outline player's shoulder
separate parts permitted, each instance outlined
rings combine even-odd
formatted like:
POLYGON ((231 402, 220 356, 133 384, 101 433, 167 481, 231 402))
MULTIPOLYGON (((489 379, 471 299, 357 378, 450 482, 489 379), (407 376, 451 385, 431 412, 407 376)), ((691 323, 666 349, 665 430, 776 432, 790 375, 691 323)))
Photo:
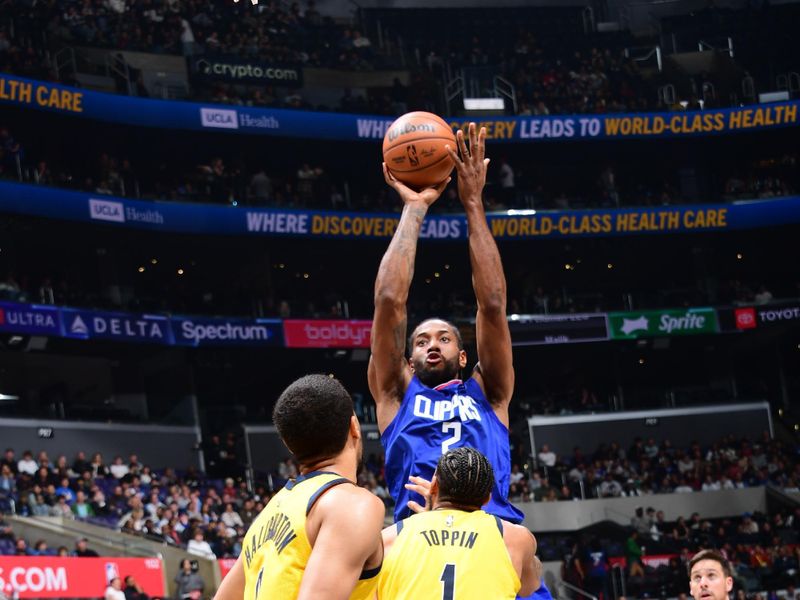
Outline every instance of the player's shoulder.
POLYGON ((533 547, 535 548, 535 538, 531 531, 526 527, 522 525, 516 524, 503 520, 501 520, 503 528, 503 537, 506 542, 514 545, 520 548, 533 547))
POLYGON ((332 487, 317 501, 317 509, 323 512, 345 512, 361 518, 375 518, 379 515, 382 520, 385 513, 385 505, 376 495, 364 488, 357 486, 351 482, 347 482, 332 487))

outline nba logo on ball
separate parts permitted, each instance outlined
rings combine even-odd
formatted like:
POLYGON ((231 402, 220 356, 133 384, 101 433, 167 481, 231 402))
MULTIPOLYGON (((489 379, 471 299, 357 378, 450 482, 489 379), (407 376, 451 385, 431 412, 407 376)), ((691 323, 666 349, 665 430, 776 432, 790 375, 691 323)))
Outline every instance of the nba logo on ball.
POLYGON ((736 328, 740 330, 751 329, 757 327, 755 309, 753 308, 735 309, 735 316, 736 328))
POLYGON ((403 183, 415 189, 422 189, 438 185, 447 179, 455 165, 452 159, 446 150, 446 146, 456 150, 456 138, 450 125, 435 114, 421 111, 404 114, 389 126, 383 140, 383 159, 392 176, 403 183))

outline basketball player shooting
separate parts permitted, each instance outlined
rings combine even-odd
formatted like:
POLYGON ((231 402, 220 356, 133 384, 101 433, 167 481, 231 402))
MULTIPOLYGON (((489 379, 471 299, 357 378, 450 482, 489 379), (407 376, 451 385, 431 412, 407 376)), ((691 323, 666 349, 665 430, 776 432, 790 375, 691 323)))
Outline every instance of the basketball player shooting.
MULTIPOLYGON (((376 405, 378 425, 385 452, 385 478, 396 504, 394 517, 397 522, 421 509, 419 492, 431 478, 440 456, 452 448, 471 446, 485 455, 494 469, 495 479, 485 511, 511 523, 520 524, 525 516, 508 501, 510 471, 509 408, 514 386, 511 338, 506 315, 506 282, 499 252, 488 226, 482 200, 489 161, 485 156, 485 127, 477 133, 474 122, 468 128, 469 149, 462 130, 457 133, 458 155, 455 148, 447 148, 456 168, 458 191, 467 218, 473 287, 477 301, 476 330, 478 361, 467 380, 459 378, 468 361, 458 328, 444 319, 430 318, 417 325, 406 342, 408 294, 413 277, 417 245, 423 220, 449 180, 436 187, 416 192, 392 176, 384 163, 384 174, 387 184, 398 192, 404 204, 397 229, 382 260, 376 278, 368 383, 376 405)), ((544 583, 531 598, 552 599, 544 583)))
POLYGON ((412 475, 430 479, 440 456, 452 447, 471 446, 486 454, 497 475, 486 511, 514 523, 520 523, 524 515, 507 500, 510 472, 510 455, 508 433, 509 416, 508 409, 514 385, 511 340, 506 315, 506 284, 499 252, 487 224, 482 198, 489 159, 485 158, 485 128, 478 133, 473 122, 469 127, 469 149, 462 131, 457 134, 458 155, 453 148, 447 148, 458 173, 458 192, 468 221, 469 253, 478 308, 476 320, 478 362, 466 382, 458 377, 467 364, 467 357, 458 329, 450 322, 437 318, 427 319, 416 326, 408 340, 409 358, 406 357, 407 303, 421 226, 427 211, 443 190, 444 185, 415 192, 392 176, 384 166, 386 182, 398 192, 404 204, 400 222, 380 265, 375 284, 375 305, 368 376, 370 390, 376 402, 378 423, 386 456, 385 478, 396 501, 395 520, 400 520, 413 513, 409 503, 423 498, 405 487, 412 475))

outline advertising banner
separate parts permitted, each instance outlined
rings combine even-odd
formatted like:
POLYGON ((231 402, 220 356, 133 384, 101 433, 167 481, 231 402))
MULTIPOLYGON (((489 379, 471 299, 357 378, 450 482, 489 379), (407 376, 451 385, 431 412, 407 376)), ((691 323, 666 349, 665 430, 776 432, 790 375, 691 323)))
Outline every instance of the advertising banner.
POLYGON ((800 302, 781 302, 755 306, 747 306, 718 309, 721 331, 748 331, 768 327, 787 326, 800 324, 800 302))
POLYGON ((111 557, 95 558, 24 556, 0 556, 0 592, 9 598, 16 594, 21 598, 102 598, 109 581, 114 577, 124 578, 130 574, 142 587, 144 592, 152 597, 163 597, 165 593, 162 566, 161 561, 155 558, 129 558, 111 557))
POLYGON ((0 331, 4 331, 34 335, 60 335, 61 327, 59 311, 56 307, 13 303, 9 302, 0 302, 0 331))
MULTIPOLYGON (((130 97, 76 88, 0 73, 0 102, 35 109, 127 125, 190 130, 222 130, 230 133, 337 140, 382 140, 392 122, 392 118, 360 115, 221 105, 130 97)), ((537 142, 599 139, 688 138, 798 126, 800 122, 799 101, 784 102, 731 108, 659 113, 501 117, 486 119, 477 123, 479 127, 486 127, 488 139, 500 142, 537 142)), ((292 81, 291 68, 214 59, 205 65, 196 65, 205 75, 230 78, 242 77, 259 81, 279 80, 285 83, 292 81)), ((455 129, 467 127, 469 119, 461 117, 445 117, 446 121, 455 129)), ((296 76, 302 81, 299 69, 296 76)))
POLYGON ((534 315, 513 316, 508 320, 512 339, 512 345, 518 346, 523 345, 556 344, 593 341, 604 341, 608 339, 608 333, 605 314, 593 314, 534 315))
MULTIPOLYGON (((390 239, 399 223, 399 213, 365 213, 318 210, 266 209, 159 201, 133 200, 108 196, 99 198, 91 194, 28 184, 0 182, 0 211, 31 216, 153 231, 200 234, 342 239, 390 239)), ((653 235, 751 229, 800 223, 800 196, 785 197, 720 204, 554 211, 514 210, 487 214, 487 221, 494 237, 500 240, 510 240, 653 235)), ((420 236, 423 240, 467 240, 465 215, 429 215, 423 223, 420 236)))
POLYGON ((128 313, 111 313, 63 308, 62 315, 65 336, 83 339, 101 339, 117 341, 138 342, 147 342, 172 345, 173 341, 172 331, 168 317, 155 315, 140 315, 128 313))
POLYGON ((284 320, 284 334, 285 346, 289 348, 370 348, 370 334, 372 322, 368 320, 284 320))
POLYGON ((282 322, 278 319, 237 319, 190 317, 173 317, 171 321, 176 345, 199 346, 274 346, 282 344, 282 322))
POLYGON ((190 72, 196 77, 202 79, 222 81, 233 83, 280 86, 285 87, 302 87, 303 83, 302 68, 297 66, 263 63, 259 61, 247 61, 237 57, 219 56, 196 56, 188 59, 190 72))
POLYGON ((709 333, 717 333, 718 327, 716 312, 713 308, 691 308, 654 311, 626 312, 608 313, 609 334, 611 339, 634 339, 642 337, 649 337, 687 335, 709 333))

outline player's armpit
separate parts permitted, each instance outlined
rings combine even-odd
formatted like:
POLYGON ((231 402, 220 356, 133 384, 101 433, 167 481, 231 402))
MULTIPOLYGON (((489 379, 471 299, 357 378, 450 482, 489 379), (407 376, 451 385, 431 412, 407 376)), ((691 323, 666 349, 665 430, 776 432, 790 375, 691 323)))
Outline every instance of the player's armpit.
POLYGON ((532 533, 526 527, 503 521, 503 538, 521 582, 521 587, 517 594, 521 597, 526 597, 538 590, 542 582, 542 564, 535 555, 537 548, 536 540, 532 533))
POLYGON ((354 589, 367 561, 378 552, 382 556, 381 530, 386 509, 380 499, 365 490, 351 486, 337 486, 325 494, 314 507, 315 517, 320 523, 311 554, 302 579, 298 600, 316 600, 323 598, 334 600, 347 600, 354 589))
POLYGON ((224 578, 213 600, 242 600, 245 589, 245 578, 244 569, 242 561, 242 555, 236 561, 233 567, 224 578))

